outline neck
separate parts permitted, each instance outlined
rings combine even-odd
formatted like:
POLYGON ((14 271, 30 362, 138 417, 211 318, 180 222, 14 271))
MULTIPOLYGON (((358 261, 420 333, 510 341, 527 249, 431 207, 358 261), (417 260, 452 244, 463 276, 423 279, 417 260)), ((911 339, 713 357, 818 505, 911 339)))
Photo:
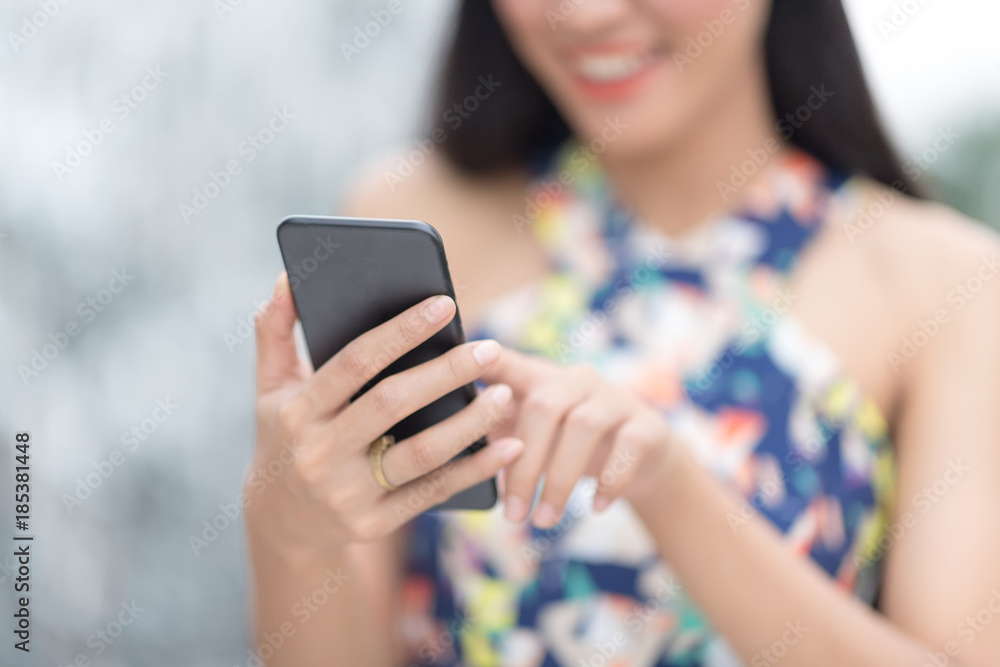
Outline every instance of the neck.
POLYGON ((755 72, 736 78, 737 84, 726 98, 713 103, 710 112, 698 118, 672 142, 639 156, 603 156, 602 165, 619 196, 643 221, 669 235, 679 235, 694 228, 703 221, 732 209, 748 185, 760 177, 769 165, 775 163, 786 150, 776 131, 767 91, 766 76, 761 65, 755 72), (748 151, 755 153, 759 162, 766 152, 766 161, 744 183, 734 177, 733 167, 738 170, 751 156, 748 151))

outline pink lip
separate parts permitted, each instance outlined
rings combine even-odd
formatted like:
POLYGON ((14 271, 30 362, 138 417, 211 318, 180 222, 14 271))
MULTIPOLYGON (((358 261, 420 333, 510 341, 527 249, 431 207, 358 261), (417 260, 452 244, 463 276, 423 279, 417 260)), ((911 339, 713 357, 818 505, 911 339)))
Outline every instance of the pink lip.
MULTIPOLYGON (((599 82, 582 76, 573 69, 571 73, 571 78, 577 88, 584 96, 596 101, 607 102, 620 102, 639 94, 646 83, 650 80, 660 64, 658 59, 652 58, 633 74, 625 78, 607 82, 599 82)), ((596 45, 585 48, 574 49, 571 53, 571 57, 579 57, 589 55, 605 55, 629 52, 635 52, 635 45, 619 44, 596 45)))

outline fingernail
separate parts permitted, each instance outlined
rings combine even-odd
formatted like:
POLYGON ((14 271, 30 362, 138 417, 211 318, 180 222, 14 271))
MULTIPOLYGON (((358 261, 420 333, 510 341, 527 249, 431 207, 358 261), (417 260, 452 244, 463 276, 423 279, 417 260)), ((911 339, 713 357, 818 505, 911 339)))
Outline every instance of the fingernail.
POLYGON ((500 453, 502 460, 506 463, 508 463, 515 459, 523 450, 524 444, 522 440, 515 438, 508 438, 503 444, 500 453))
POLYGON ((483 340, 474 345, 473 351, 473 355, 479 365, 486 366, 497 360, 501 351, 501 347, 497 341, 493 340, 483 340))
POLYGON ((490 386, 487 390, 490 399, 494 401, 497 404, 502 406, 508 403, 512 397, 512 390, 510 386, 505 384, 496 384, 490 386))
POLYGON ((436 323, 443 319, 448 312, 450 299, 448 296, 439 295, 428 301, 423 310, 423 314, 426 320, 430 323, 436 323))
POLYGON ((593 502, 593 508, 595 512, 599 512, 603 511, 607 507, 609 503, 609 499, 604 496, 600 495, 595 495, 593 502))
POLYGON ((559 517, 554 507, 549 502, 542 502, 536 509, 534 515, 534 522, 536 526, 543 528, 555 525, 559 517))
POLYGON ((519 522, 523 520, 525 512, 525 504, 523 500, 515 496, 508 496, 505 500, 505 515, 508 521, 519 522))

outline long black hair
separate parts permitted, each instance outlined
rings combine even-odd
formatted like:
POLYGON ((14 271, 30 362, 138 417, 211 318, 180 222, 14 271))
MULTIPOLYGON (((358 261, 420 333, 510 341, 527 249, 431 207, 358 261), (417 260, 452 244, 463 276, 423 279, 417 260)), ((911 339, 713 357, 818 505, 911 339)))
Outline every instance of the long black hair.
MULTIPOLYGON (((919 196, 922 191, 904 169, 878 118, 841 0, 774 0, 764 43, 771 102, 776 121, 793 113, 812 95, 811 86, 825 85, 833 93, 821 114, 816 114, 793 133, 790 142, 833 167, 869 177, 908 194, 919 196)), ((463 0, 443 67, 437 101, 439 119, 457 101, 469 95, 485 72, 492 74, 501 85, 500 93, 462 121, 440 146, 445 156, 458 168, 471 175, 484 175, 527 164, 542 149, 569 137, 570 129, 542 88, 520 62, 503 31, 490 0, 463 0)))

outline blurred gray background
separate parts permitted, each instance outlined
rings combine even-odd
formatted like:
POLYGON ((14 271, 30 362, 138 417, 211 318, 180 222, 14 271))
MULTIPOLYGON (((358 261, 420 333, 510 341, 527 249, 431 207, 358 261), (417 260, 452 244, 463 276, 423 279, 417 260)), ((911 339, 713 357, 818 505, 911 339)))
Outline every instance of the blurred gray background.
MULTIPOLYGON (((0 665, 68 665, 81 656, 95 665, 246 665, 247 657, 246 570, 239 517, 196 553, 189 540, 236 498, 252 450, 253 346, 248 320, 282 268, 273 229, 289 213, 335 213, 350 174, 374 156, 407 144, 428 123, 427 95, 452 10, 452 0, 402 0, 402 11, 349 62, 341 48, 386 0, 215 1, 7 0, 0 11, 0 391, 0 643, 0 665), (32 435, 32 652, 29 657, 12 649, 12 476, 14 433, 32 435), (254 154, 243 141, 268 125, 277 110, 289 120, 273 141, 254 154), (136 620, 109 644, 97 638, 121 613, 123 604, 137 606, 136 620), (193 199, 234 159, 241 170, 205 201, 193 199), (95 136, 105 118, 113 127, 87 155, 67 157, 67 148, 95 136), (52 14, 34 31, 24 25, 47 6, 52 14), (124 453, 117 466, 107 458, 116 449, 124 453), (208 204, 195 215, 181 207, 208 204), (117 270, 128 283, 112 282, 117 270)), ((904 1, 848 0, 849 9, 869 75, 893 134, 906 157, 919 155, 949 126, 962 138, 926 167, 939 196, 973 216, 1000 225, 1000 8, 994 0, 904 1)))

